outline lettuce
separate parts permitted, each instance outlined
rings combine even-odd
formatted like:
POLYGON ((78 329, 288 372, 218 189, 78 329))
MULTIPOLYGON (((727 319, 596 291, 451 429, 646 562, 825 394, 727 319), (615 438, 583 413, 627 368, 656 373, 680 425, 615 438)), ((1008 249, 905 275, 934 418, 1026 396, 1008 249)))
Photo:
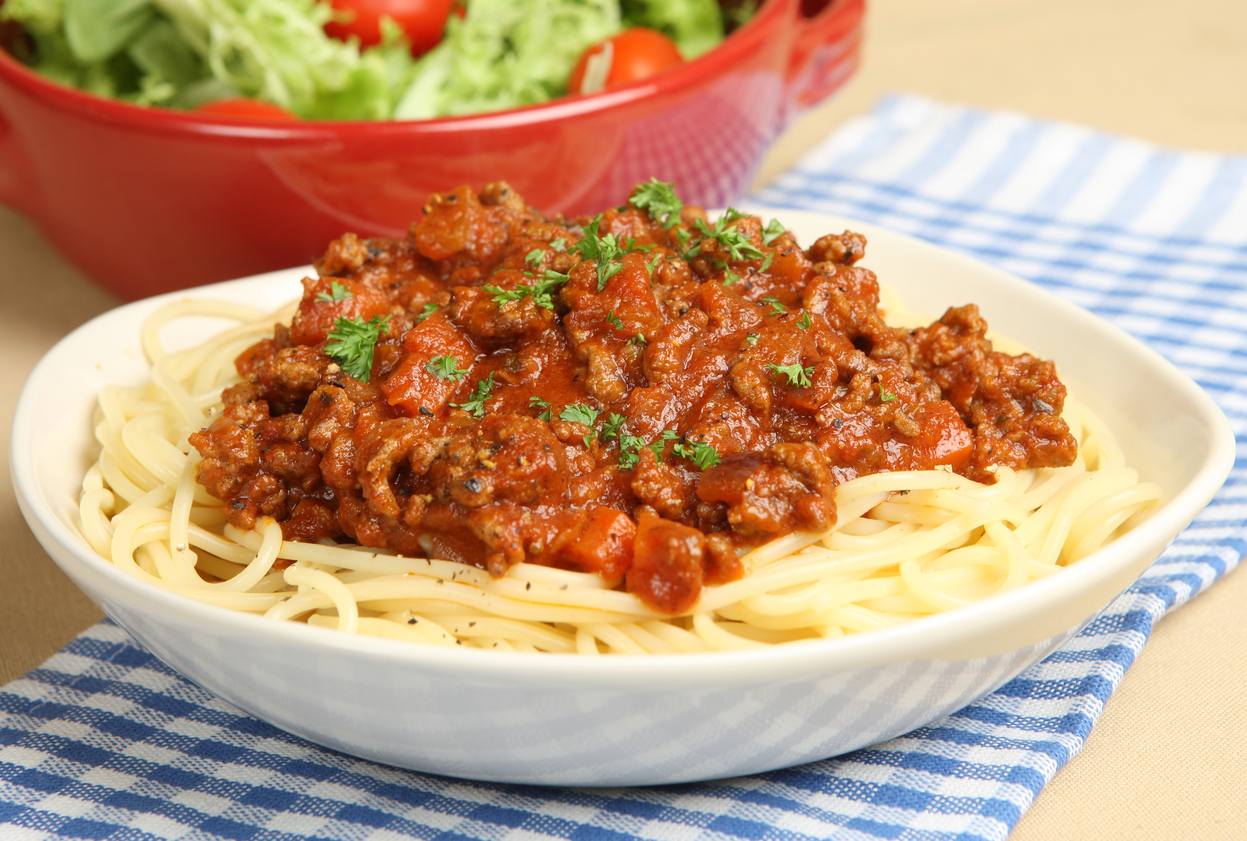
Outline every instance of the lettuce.
POLYGON ((309 120, 418 119, 507 109, 546 101, 565 94, 568 75, 583 50, 631 25, 649 25, 671 36, 690 59, 721 41, 724 27, 717 0, 468 0, 465 17, 450 16, 443 42, 417 61, 412 59, 407 40, 396 25, 387 26, 381 45, 361 51, 357 43, 334 40, 322 31, 333 10, 321 0, 3 0, 0 19, 20 22, 34 44, 33 54, 21 58, 48 78, 98 94, 143 104, 188 109, 212 99, 243 96, 267 100, 309 120))

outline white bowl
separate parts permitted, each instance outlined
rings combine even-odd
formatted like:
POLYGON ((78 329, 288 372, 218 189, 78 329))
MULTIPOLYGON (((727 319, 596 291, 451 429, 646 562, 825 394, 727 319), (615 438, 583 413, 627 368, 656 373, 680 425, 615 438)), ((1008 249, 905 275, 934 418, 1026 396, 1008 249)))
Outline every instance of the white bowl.
MULTIPOLYGON (((938 316, 947 306, 976 302, 992 327, 1056 362, 1071 390, 1116 430, 1131 465, 1164 489, 1166 504, 1115 543, 1054 575, 979 603, 890 629, 766 650, 643 658, 623 656, 592 658, 423 647, 239 614, 179 597, 134 579, 94 554, 77 530, 77 500, 81 479, 95 450, 88 419, 99 388, 109 382, 138 383, 146 374, 137 339, 144 316, 171 299, 190 295, 233 299, 273 308, 298 296, 305 268, 284 271, 133 303, 99 317, 66 337, 38 364, 21 396, 13 423, 12 460, 16 494, 33 532, 68 576, 141 644, 179 673, 266 722, 331 748, 392 765, 471 779, 580 786, 659 784, 720 778, 792 766, 861 748, 926 725, 991 692, 1073 636, 1142 572, 1209 501, 1228 474, 1234 455, 1234 439, 1224 416, 1204 392, 1157 354, 1100 319, 1013 276, 928 244, 855 221, 787 210, 776 214, 806 244, 830 230, 857 229, 869 238, 866 264, 914 308, 938 316)), ((181 331, 188 342, 200 337, 194 329, 181 331)))

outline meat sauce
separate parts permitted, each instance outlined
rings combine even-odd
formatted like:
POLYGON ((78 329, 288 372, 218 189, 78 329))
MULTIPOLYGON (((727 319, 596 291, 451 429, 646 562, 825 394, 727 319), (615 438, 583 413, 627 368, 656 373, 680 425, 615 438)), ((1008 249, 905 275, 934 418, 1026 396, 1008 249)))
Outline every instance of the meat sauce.
POLYGON ((1066 393, 1051 362, 993 351, 975 305, 953 308, 931 326, 910 331, 884 324, 875 274, 859 265, 867 243, 857 233, 828 234, 804 249, 776 224, 733 212, 716 221, 676 200, 668 184, 638 186, 628 204, 585 219, 546 218, 503 183, 433 195, 420 222, 402 240, 339 238, 317 262, 292 322, 245 352, 235 363, 243 381, 225 391, 223 413, 190 439, 202 456, 198 481, 225 503, 231 524, 247 530, 263 515, 281 522, 286 539, 351 543, 472 564, 498 577, 519 561, 597 573, 666 615, 690 610, 704 585, 740 577, 740 551, 794 531, 822 531, 835 524, 835 486, 860 474, 941 467, 987 482, 993 464, 1018 468, 1067 465, 1077 447, 1060 415, 1066 393))

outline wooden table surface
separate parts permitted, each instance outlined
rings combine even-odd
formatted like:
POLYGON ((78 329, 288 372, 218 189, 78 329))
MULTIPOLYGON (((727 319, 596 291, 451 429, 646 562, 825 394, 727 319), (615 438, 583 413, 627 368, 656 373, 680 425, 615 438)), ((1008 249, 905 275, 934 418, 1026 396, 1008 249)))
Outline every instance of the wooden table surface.
MULTIPOLYGON (((866 111, 882 93, 903 92, 1079 123, 1176 147, 1247 154, 1247 3, 1242 0, 972 0, 868 0, 867 38, 862 68, 841 95, 806 115, 781 138, 761 168, 760 183, 781 170, 849 116, 866 111)), ((1237 839, 1247 837, 1247 742, 1241 711, 1247 708, 1247 621, 1247 572, 1237 571, 1162 622, 1112 698, 1083 751, 1060 772, 1021 821, 1010 841, 1086 841, 1093 839, 1237 839)), ((26 376, 42 354, 73 327, 117 304, 50 249, 27 219, 0 207, 0 340, 6 365, 0 367, 0 433, 9 438, 13 405, 26 376)), ((101 615, 56 569, 23 523, 9 484, 2 484, 0 497, 0 685, 36 666, 101 615)), ((8 444, 0 452, 0 475, 9 475, 8 444)))

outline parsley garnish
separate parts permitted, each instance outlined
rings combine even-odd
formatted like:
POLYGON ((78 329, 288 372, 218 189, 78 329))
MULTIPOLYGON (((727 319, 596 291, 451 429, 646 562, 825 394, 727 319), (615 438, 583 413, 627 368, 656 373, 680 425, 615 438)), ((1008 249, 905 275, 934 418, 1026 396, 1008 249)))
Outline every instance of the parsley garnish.
POLYGON ((485 414, 484 403, 489 397, 494 385, 494 375, 492 371, 486 379, 478 381, 473 392, 465 402, 453 405, 470 413, 475 417, 480 418, 485 414))
POLYGON ((647 446, 655 453, 656 460, 661 461, 662 455, 662 451, 667 443, 671 441, 675 441, 680 438, 680 434, 673 430, 664 430, 658 438, 647 446))
POLYGON ((776 252, 773 250, 768 252, 765 259, 758 269, 758 273, 763 273, 769 270, 773 263, 776 252))
POLYGON ((601 439, 605 441, 610 441, 619 438, 623 425, 627 420, 627 416, 617 413, 611 413, 608 418, 604 423, 600 435, 601 439))
POLYGON ((602 291, 611 277, 622 270, 622 264, 615 262, 623 256, 625 252, 614 233, 599 236, 598 229, 602 217, 600 213, 583 229, 584 237, 572 247, 585 259, 595 261, 598 279, 598 292, 602 291))
POLYGON ((670 229, 679 223, 681 212, 684 206, 682 201, 676 196, 673 183, 659 181, 654 177, 648 182, 635 187, 628 201, 634 207, 647 211, 651 217, 662 225, 664 229, 670 229))
POLYGON ((730 207, 726 214, 718 220, 712 228, 699 218, 694 224, 702 234, 704 239, 713 239, 718 241, 728 252, 732 259, 738 261, 764 258, 764 252, 751 243, 746 234, 737 228, 726 226, 744 216, 730 207))
POLYGON ((333 302, 345 300, 353 297, 353 292, 343 284, 336 280, 332 280, 329 292, 321 292, 317 294, 315 300, 318 302, 333 302))
POLYGON ((897 399, 897 395, 884 390, 882 384, 880 384, 879 389, 880 400, 885 403, 893 401, 897 399))
POLYGON ((563 236, 550 241, 549 245, 558 252, 564 252, 566 249, 566 240, 563 236))
POLYGON ((340 316, 327 336, 325 351, 347 374, 363 382, 368 382, 374 357, 375 345, 386 325, 387 317, 375 316, 372 320, 365 324, 360 318, 348 319, 340 316))
POLYGON ((644 438, 626 433, 621 433, 619 442, 620 448, 619 466, 623 469, 633 469, 639 461, 638 451, 645 443, 644 438))
POLYGON ((802 329, 807 329, 812 326, 812 323, 808 311, 803 311, 802 319, 798 321, 798 327, 802 329))
POLYGON ((540 307, 550 310, 554 310, 553 295, 554 291, 569 279, 568 275, 550 270, 546 270, 542 279, 531 285, 521 285, 510 291, 491 284, 483 287, 484 291, 491 295, 494 301, 501 306, 509 302, 521 300, 525 297, 532 297, 534 304, 540 307))
POLYGON ((761 299, 759 303, 764 303, 769 304, 772 308, 772 314, 777 315, 781 315, 785 313, 785 310, 781 303, 774 296, 768 296, 761 299))
POLYGON ((525 264, 531 268, 535 269, 539 267, 542 261, 544 252, 543 249, 538 248, 534 248, 525 256, 525 264))
POLYGON ((425 365, 425 369, 440 380, 453 379, 460 382, 471 370, 459 368, 457 359, 447 355, 441 355, 433 358, 425 365))
POLYGON ((804 367, 797 363, 782 366, 772 363, 768 363, 767 368, 777 374, 783 374, 787 376, 789 385, 805 386, 807 387, 813 384, 810 377, 813 371, 813 367, 804 367))
POLYGON ((614 313, 611 309, 607 314, 606 319, 615 329, 622 330, 624 326, 622 321, 614 313))
POLYGON ((787 230, 777 219, 772 219, 763 231, 762 236, 763 240, 766 245, 770 245, 781 235, 787 230))
POLYGON ((417 323, 421 323, 431 315, 439 310, 439 308, 437 304, 430 303, 425 305, 416 317, 417 323))
POLYGON ((721 458, 713 446, 703 441, 694 441, 686 443, 677 443, 673 450, 673 454, 690 460, 698 469, 703 471, 720 463, 721 458))
POLYGON ((646 338, 639 331, 636 335, 628 340, 627 344, 643 345, 647 343, 646 338))
POLYGON ((550 421, 552 418, 552 412, 549 410, 550 402, 534 395, 529 397, 529 406, 535 408, 539 408, 543 410, 537 417, 541 420, 550 421))
POLYGON ((592 428, 597 418, 600 414, 600 411, 583 404, 574 404, 563 408, 559 415, 560 419, 565 421, 579 423, 592 428))
POLYGON ((747 334, 745 341, 748 345, 752 346, 756 345, 759 337, 754 333, 751 332, 747 334))

